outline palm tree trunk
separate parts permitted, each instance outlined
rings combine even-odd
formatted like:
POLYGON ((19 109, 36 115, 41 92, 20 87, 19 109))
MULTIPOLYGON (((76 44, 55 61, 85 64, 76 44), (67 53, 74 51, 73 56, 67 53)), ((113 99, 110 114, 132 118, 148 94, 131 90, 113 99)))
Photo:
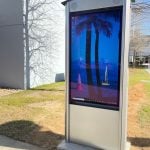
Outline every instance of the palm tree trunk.
POLYGON ((89 29, 91 28, 87 29, 86 34, 86 65, 87 79, 87 83, 88 85, 92 85, 92 77, 91 62, 91 29, 89 29))
POLYGON ((95 60, 96 74, 96 78, 97 86, 100 86, 100 76, 99 63, 99 34, 98 30, 96 30, 96 34, 95 47, 95 60))

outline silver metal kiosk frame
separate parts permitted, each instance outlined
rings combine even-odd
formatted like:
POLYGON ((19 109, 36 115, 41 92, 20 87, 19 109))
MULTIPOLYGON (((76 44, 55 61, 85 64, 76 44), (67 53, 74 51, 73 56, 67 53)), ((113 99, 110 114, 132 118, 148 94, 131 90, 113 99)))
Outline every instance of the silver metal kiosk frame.
POLYGON ((128 55, 129 43, 130 11, 130 0, 68 0, 63 3, 66 7, 66 88, 67 86, 66 93, 66 132, 65 130, 66 138, 66 142, 71 142, 85 145, 93 147, 98 149, 115 150, 123 150, 127 149, 127 119, 128 97, 128 88, 127 90, 128 84, 128 55), (89 107, 76 105, 69 104, 69 55, 70 57, 69 51, 69 47, 70 41, 69 37, 70 33, 69 28, 69 13, 74 12, 97 9, 113 7, 117 7, 119 6, 123 6, 122 35, 122 39, 121 62, 120 85, 120 107, 119 111, 116 111, 98 108, 89 107))

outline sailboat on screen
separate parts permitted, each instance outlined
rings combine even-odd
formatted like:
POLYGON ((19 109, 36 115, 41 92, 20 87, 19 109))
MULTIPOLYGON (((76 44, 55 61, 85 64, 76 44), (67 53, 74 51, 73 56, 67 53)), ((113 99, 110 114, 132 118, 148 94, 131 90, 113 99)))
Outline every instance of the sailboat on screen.
POLYGON ((105 72, 105 78, 103 83, 102 81, 102 85, 107 86, 109 86, 110 85, 108 79, 108 65, 106 65, 105 72))

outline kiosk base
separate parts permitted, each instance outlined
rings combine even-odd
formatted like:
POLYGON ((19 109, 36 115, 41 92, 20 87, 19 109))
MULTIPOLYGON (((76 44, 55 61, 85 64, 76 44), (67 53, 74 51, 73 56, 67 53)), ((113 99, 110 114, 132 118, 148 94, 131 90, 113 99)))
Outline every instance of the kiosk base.
POLYGON ((57 149, 60 150, 96 150, 96 149, 86 146, 72 143, 69 143, 64 140, 58 145, 57 149))
POLYGON ((126 150, 130 150, 131 148, 131 144, 132 143, 128 142, 126 144, 126 150))
MULTIPOLYGON (((82 145, 72 143, 68 143, 64 140, 58 145, 57 149, 60 150, 96 150, 96 149, 82 145)), ((130 150, 131 146, 131 145, 128 141, 126 145, 126 150, 130 150)))

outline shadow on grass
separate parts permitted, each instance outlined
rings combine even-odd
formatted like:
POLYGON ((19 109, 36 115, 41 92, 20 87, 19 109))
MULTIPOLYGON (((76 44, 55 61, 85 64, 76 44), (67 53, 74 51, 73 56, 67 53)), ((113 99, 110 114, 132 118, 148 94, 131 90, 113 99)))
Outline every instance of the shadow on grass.
POLYGON ((146 138, 134 137, 129 137, 128 139, 131 143, 132 145, 140 147, 150 147, 150 138, 146 138))
MULTIPOLYGON (((31 144, 36 145, 40 147, 45 148, 49 150, 52 150, 56 149, 57 145, 64 139, 64 136, 53 132, 48 130, 48 131, 46 130, 42 131, 42 127, 41 127, 33 122, 31 121, 23 120, 19 120, 17 121, 7 122, 7 123, 0 125, 0 134, 11 138, 17 140, 31 144)), ((17 147, 17 145, 3 145, 5 144, 0 142, 0 146, 10 146, 14 148, 20 148, 22 147, 17 147)))

